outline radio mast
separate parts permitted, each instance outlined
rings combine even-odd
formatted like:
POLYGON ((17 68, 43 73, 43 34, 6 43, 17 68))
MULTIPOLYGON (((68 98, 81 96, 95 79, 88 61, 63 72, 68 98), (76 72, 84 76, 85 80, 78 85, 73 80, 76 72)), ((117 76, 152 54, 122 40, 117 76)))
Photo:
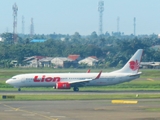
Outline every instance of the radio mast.
POLYGON ((103 17, 104 5, 104 1, 100 0, 98 4, 99 18, 99 35, 102 35, 103 33, 103 17))
POLYGON ((12 6, 13 12, 13 40, 16 45, 17 42, 17 14, 18 8, 16 4, 16 3, 12 6))
POLYGON ((34 27, 33 18, 31 18, 31 22, 30 29, 30 36, 33 37, 34 33, 34 27))
POLYGON ((24 27, 25 21, 24 20, 24 16, 22 16, 22 34, 24 35, 25 34, 24 30, 25 28, 24 27))
POLYGON ((134 16, 134 37, 136 34, 136 18, 134 16))

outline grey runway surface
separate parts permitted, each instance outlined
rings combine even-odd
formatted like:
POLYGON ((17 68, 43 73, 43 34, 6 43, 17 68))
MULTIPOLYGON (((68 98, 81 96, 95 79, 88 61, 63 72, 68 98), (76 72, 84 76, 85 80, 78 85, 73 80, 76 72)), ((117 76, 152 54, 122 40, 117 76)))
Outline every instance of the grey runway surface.
POLYGON ((65 94, 70 95, 70 94, 75 95, 90 95, 95 94, 93 95, 97 94, 101 95, 102 94, 160 94, 160 91, 151 91, 147 90, 149 91, 81 91, 77 92, 71 91, 19 91, 21 92, 15 91, 0 91, 0 95, 11 95, 15 94, 14 95, 18 94, 21 95, 19 94, 28 95, 41 95, 45 94, 49 95, 58 94, 63 94, 61 95, 65 94))
POLYGON ((160 120, 160 99, 140 99, 139 101, 138 99, 138 104, 113 104, 112 105, 111 100, 88 100, 58 101, 0 101, 0 120, 160 120))

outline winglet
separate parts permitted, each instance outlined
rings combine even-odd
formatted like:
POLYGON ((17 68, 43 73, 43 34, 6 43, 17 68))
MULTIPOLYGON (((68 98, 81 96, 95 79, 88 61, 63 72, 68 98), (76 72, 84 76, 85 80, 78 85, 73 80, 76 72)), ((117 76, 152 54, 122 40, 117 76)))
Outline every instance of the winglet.
POLYGON ((101 70, 95 79, 99 79, 101 75, 102 71, 101 70))

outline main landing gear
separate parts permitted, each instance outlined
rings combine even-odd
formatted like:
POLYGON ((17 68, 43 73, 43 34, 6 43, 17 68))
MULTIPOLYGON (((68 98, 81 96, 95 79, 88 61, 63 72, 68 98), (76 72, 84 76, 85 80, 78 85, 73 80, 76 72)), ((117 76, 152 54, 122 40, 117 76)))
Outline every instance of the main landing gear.
POLYGON ((21 88, 18 88, 18 91, 21 91, 21 88))
POLYGON ((79 90, 79 88, 78 87, 74 87, 73 90, 73 91, 78 92, 79 90))

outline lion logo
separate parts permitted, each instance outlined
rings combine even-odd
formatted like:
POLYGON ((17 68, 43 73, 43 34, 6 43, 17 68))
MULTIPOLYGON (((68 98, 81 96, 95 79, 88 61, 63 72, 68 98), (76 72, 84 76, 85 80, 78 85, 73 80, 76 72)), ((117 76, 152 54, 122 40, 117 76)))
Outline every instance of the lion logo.
POLYGON ((130 61, 129 63, 130 65, 130 69, 132 69, 134 71, 138 69, 139 69, 139 65, 138 60, 134 61, 130 61))

